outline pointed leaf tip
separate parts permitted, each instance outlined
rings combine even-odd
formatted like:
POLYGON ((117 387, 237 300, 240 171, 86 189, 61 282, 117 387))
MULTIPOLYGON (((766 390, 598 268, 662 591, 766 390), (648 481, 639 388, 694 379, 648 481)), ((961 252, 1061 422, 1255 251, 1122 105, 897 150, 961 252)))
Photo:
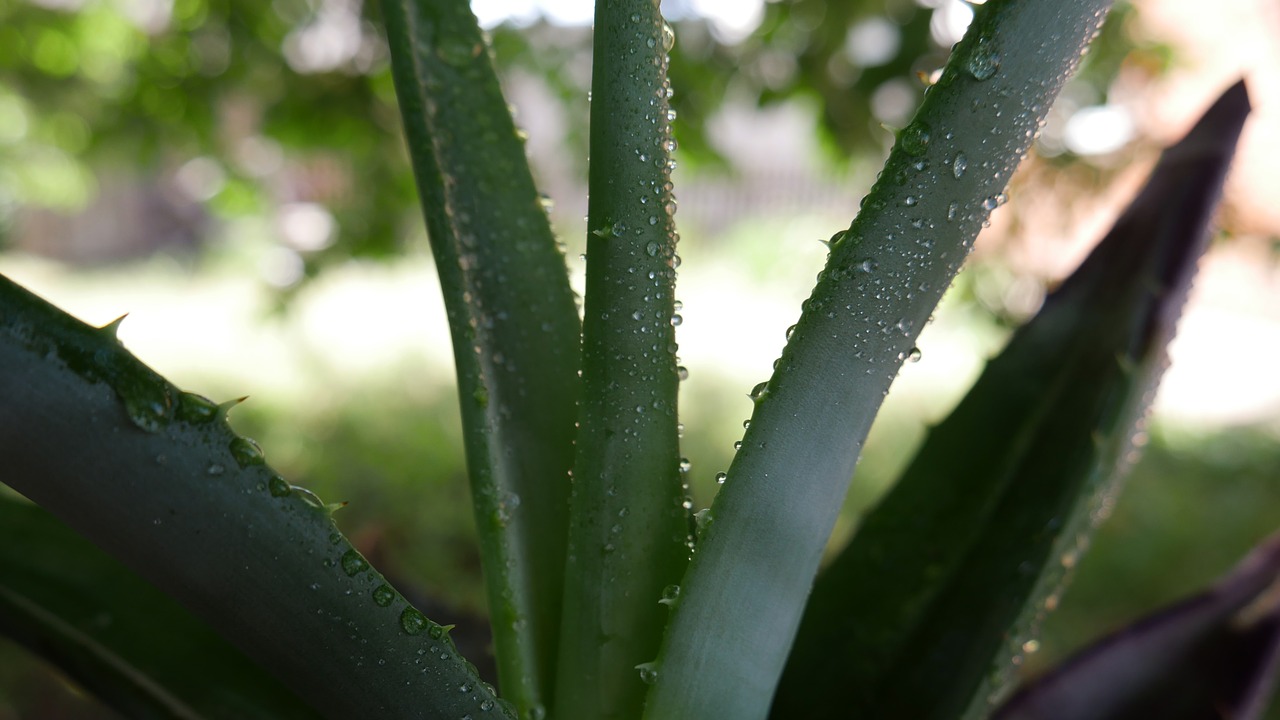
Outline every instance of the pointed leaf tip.
POLYGON ((129 313, 125 313, 100 327, 99 330, 111 338, 118 340, 118 331, 124 320, 128 317, 129 313))
POLYGON ((1242 80, 1223 92, 1181 140, 1164 151, 1148 182, 1082 266, 1046 299, 1045 308, 1079 302, 1081 298, 1093 297, 1097 307, 1114 307, 1133 286, 1130 278, 1141 277, 1149 295, 1148 310, 1138 326, 1143 328, 1125 353, 1137 358, 1167 342, 1194 274, 1196 262, 1208 244, 1210 223, 1221 197, 1223 184, 1251 106, 1242 80))
POLYGON ((243 396, 226 401, 218 405, 219 411, 224 415, 226 415, 228 411, 249 399, 248 395, 243 396))
MULTIPOLYGON (((1033 637, 1039 602, 1062 587, 1064 567, 1053 560, 1078 553, 1080 539, 1093 522, 1082 499, 1112 492, 1132 447, 1130 440, 1163 367, 1162 358, 1194 271, 1248 105, 1242 84, 1223 94, 1185 139, 1165 152, 1143 191, 1082 265, 1047 298, 1039 314, 1015 335, 950 417, 932 430, 914 461, 878 506, 863 519, 851 545, 818 578, 774 704, 774 717, 845 717, 852 714, 891 717, 959 716, 967 706, 982 712, 1001 693, 1023 641, 1033 637), (829 706, 810 691, 815 684, 845 689, 829 706)), ((1150 712, 1132 717, 1164 717, 1150 712)))

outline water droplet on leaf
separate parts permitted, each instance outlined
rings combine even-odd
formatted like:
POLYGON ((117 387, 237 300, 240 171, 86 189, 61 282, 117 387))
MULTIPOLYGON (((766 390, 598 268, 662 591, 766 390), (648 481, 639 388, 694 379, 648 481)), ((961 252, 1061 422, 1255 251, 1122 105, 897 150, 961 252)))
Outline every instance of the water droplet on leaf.
POLYGON ((122 379, 117 382, 115 388, 123 402, 127 414, 133 424, 144 431, 151 433, 157 432, 169 423, 172 404, 168 386, 162 379, 139 376, 132 376, 127 379, 122 379))
POLYGON ((291 487, 281 476, 273 476, 267 483, 268 490, 271 495, 275 497, 285 497, 291 493, 291 487))
POLYGON ((260 446, 252 439, 245 437, 237 437, 230 442, 229 450, 239 466, 245 468, 254 465, 260 465, 265 464, 265 456, 260 446))
POLYGON ((404 632, 410 635, 416 635, 421 633, 430 624, 426 617, 419 611, 414 608, 410 607, 401 612, 400 623, 404 632))
POLYGON ((658 677, 658 672, 656 664, 652 662, 647 662, 635 666, 639 671, 641 681, 648 685, 654 684, 658 677))
POLYGON ((974 78, 980 81, 984 81, 994 76, 999 69, 1001 57, 994 41, 989 35, 981 34, 978 38, 975 46, 965 61, 964 67, 974 78))
POLYGON ((900 141, 902 149, 910 155, 918 157, 926 153, 931 137, 931 130, 927 123, 917 122, 910 125, 902 132, 900 141))
POLYGON ((353 576, 369 569, 369 563, 354 549, 350 549, 341 557, 341 567, 348 576, 353 576))
POLYGON ((176 411, 176 417, 181 421, 196 425, 207 423, 215 419, 218 413, 218 405, 211 400, 195 393, 182 392, 179 396, 176 411))
POLYGON ((383 584, 372 590, 372 597, 374 601, 378 606, 385 607, 389 605, 394 600, 396 593, 389 585, 383 584))

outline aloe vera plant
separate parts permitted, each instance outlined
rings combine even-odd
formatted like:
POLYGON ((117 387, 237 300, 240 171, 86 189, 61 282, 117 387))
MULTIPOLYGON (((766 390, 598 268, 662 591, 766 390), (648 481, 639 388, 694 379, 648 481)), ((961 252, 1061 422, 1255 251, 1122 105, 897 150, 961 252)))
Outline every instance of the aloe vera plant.
MULTIPOLYGON (((40 653, 123 714, 142 717, 670 718, 979 717, 993 713, 1009 689, 1011 663, 1060 592, 1064 556, 1077 554, 1130 455, 1249 104, 1242 84, 1229 89, 1185 140, 1167 152, 1150 183, 1104 241, 1009 344, 832 564, 819 574, 819 563, 867 431, 893 379, 993 208, 1110 3, 994 0, 983 4, 848 227, 831 236, 829 257, 770 379, 751 391, 756 407, 723 487, 709 508, 694 512, 680 473, 674 290, 677 264, 667 54, 674 39, 654 0, 601 0, 595 12, 587 285, 580 319, 558 249, 477 24, 465 0, 382 0, 398 99, 451 327, 470 479, 499 668, 496 690, 455 650, 447 627, 414 608, 342 535, 325 503, 272 470, 262 449, 227 425, 229 407, 179 389, 135 359, 116 339, 117 323, 94 329, 0 278, 0 445, 6 483, 39 505, 0 500, 0 629, 40 653), (105 610, 118 620, 107 628, 83 620, 105 610)), ((1259 711, 1277 640, 1275 604, 1255 604, 1280 567, 1274 541, 1217 589, 1140 626, 1139 643, 1112 642, 1014 697, 1003 717, 1119 717, 1157 707, 1164 716, 1197 717, 1212 706, 1259 711), (1235 656, 1244 682, 1216 682, 1206 665, 1235 656), (1170 703, 1161 688, 1192 678, 1203 690, 1170 703), (1146 673, 1108 673, 1115 664, 1139 664, 1146 673), (1090 697, 1074 715, 1059 698, 1090 697)))

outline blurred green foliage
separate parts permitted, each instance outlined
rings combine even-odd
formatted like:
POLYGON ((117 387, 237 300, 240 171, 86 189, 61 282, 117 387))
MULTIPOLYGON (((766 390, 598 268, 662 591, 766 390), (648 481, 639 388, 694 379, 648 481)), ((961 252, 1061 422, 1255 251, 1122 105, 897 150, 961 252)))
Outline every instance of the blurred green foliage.
MULTIPOLYGON (((349 257, 393 257, 418 228, 411 175, 407 167, 376 4, 356 0, 154 0, 17 0, 0 5, 0 243, 10 233, 19 208, 46 208, 71 213, 90 205, 100 188, 131 180, 176 187, 218 219, 270 215, 289 202, 317 203, 334 215, 337 233, 318 246, 296 248, 306 277, 349 257)), ((760 26, 745 39, 726 44, 710 21, 682 11, 671 68, 681 161, 696 167, 715 166, 723 160, 707 133, 707 121, 724 106, 803 101, 815 108, 816 127, 834 163, 882 155, 891 140, 885 108, 911 108, 948 53, 931 30, 944 3, 910 0, 794 0, 767 3, 760 26)), ((529 27, 498 26, 491 35, 501 73, 537 78, 566 109, 566 152, 585 176, 590 34, 587 28, 555 27, 541 20, 529 27)), ((1155 46, 1136 46, 1127 30, 1134 10, 1121 2, 1108 22, 1076 83, 1090 86, 1089 96, 1101 100, 1122 63, 1136 63, 1158 74, 1168 53, 1155 46)))

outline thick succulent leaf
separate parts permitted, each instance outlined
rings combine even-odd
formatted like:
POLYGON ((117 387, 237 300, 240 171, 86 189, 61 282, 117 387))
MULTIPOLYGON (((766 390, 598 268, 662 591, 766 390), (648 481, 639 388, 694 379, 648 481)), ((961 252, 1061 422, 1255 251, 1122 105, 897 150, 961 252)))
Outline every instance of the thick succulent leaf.
POLYGON ((235 434, 226 423, 225 408, 176 388, 128 353, 115 338, 116 324, 92 329, 0 276, 0 455, 4 460, 2 480, 180 602, 326 717, 451 718, 493 710, 499 717, 507 712, 454 648, 444 628, 427 619, 388 584, 338 531, 327 507, 308 491, 291 486, 269 467, 256 443, 235 434))
POLYGON ((81 686, 126 717, 237 719, 316 718, 321 716, 186 609, 37 506, 9 498, 0 498, 0 630, 59 668, 81 686))
POLYGON ((720 491, 706 516, 655 666, 656 680, 647 700, 646 716, 655 719, 726 717, 746 719, 763 717, 767 712, 823 552, 849 484, 860 447, 894 376, 990 213, 1056 95, 1099 24, 1111 1, 993 0, 977 8, 972 25, 910 124, 902 131, 884 169, 850 228, 832 238, 829 260, 793 331, 771 379, 752 393, 756 403, 750 425, 720 491))
POLYGON ((468 465, 503 693, 527 713, 545 704, 552 689, 562 593, 574 427, 577 411, 580 325, 562 253, 557 246, 479 28, 466 0, 383 0, 383 7, 399 104, 452 334, 468 465))
POLYGON ((676 407, 678 388, 674 335, 675 236, 666 73, 671 36, 653 0, 617 0, 596 3, 593 50, 586 292, 583 329, 583 393, 573 485, 561 647, 554 715, 563 718, 636 718, 640 714, 646 689, 640 669, 655 658, 668 612, 659 602, 665 587, 678 583, 688 556, 689 519, 680 475, 676 407))
POLYGON ((1274 536, 1254 550, 1237 568, 1211 588, 1108 636, 1056 669, 1019 690, 995 715, 996 720, 1122 720, 1128 718, 1161 718, 1165 720, 1195 720, 1218 717, 1246 720, 1263 716, 1280 666, 1280 572, 1280 535, 1274 536))
POLYGON ((1165 352, 1197 261, 1207 243, 1209 223, 1249 105, 1243 83, 1227 91, 1186 138, 1165 153, 1148 184, 1082 266, 1051 295, 1035 318, 1018 331, 950 416, 934 428, 899 482, 864 520, 853 540, 817 581, 775 705, 775 717, 845 717, 857 711, 880 717, 952 718, 966 711, 980 717, 1000 694, 1044 611, 1054 606, 1065 570, 1076 563, 1094 521, 1105 515, 1116 492, 1115 478, 1135 454, 1133 439, 1166 361, 1165 352), (813 686, 844 688, 837 697, 811 693, 813 686))

